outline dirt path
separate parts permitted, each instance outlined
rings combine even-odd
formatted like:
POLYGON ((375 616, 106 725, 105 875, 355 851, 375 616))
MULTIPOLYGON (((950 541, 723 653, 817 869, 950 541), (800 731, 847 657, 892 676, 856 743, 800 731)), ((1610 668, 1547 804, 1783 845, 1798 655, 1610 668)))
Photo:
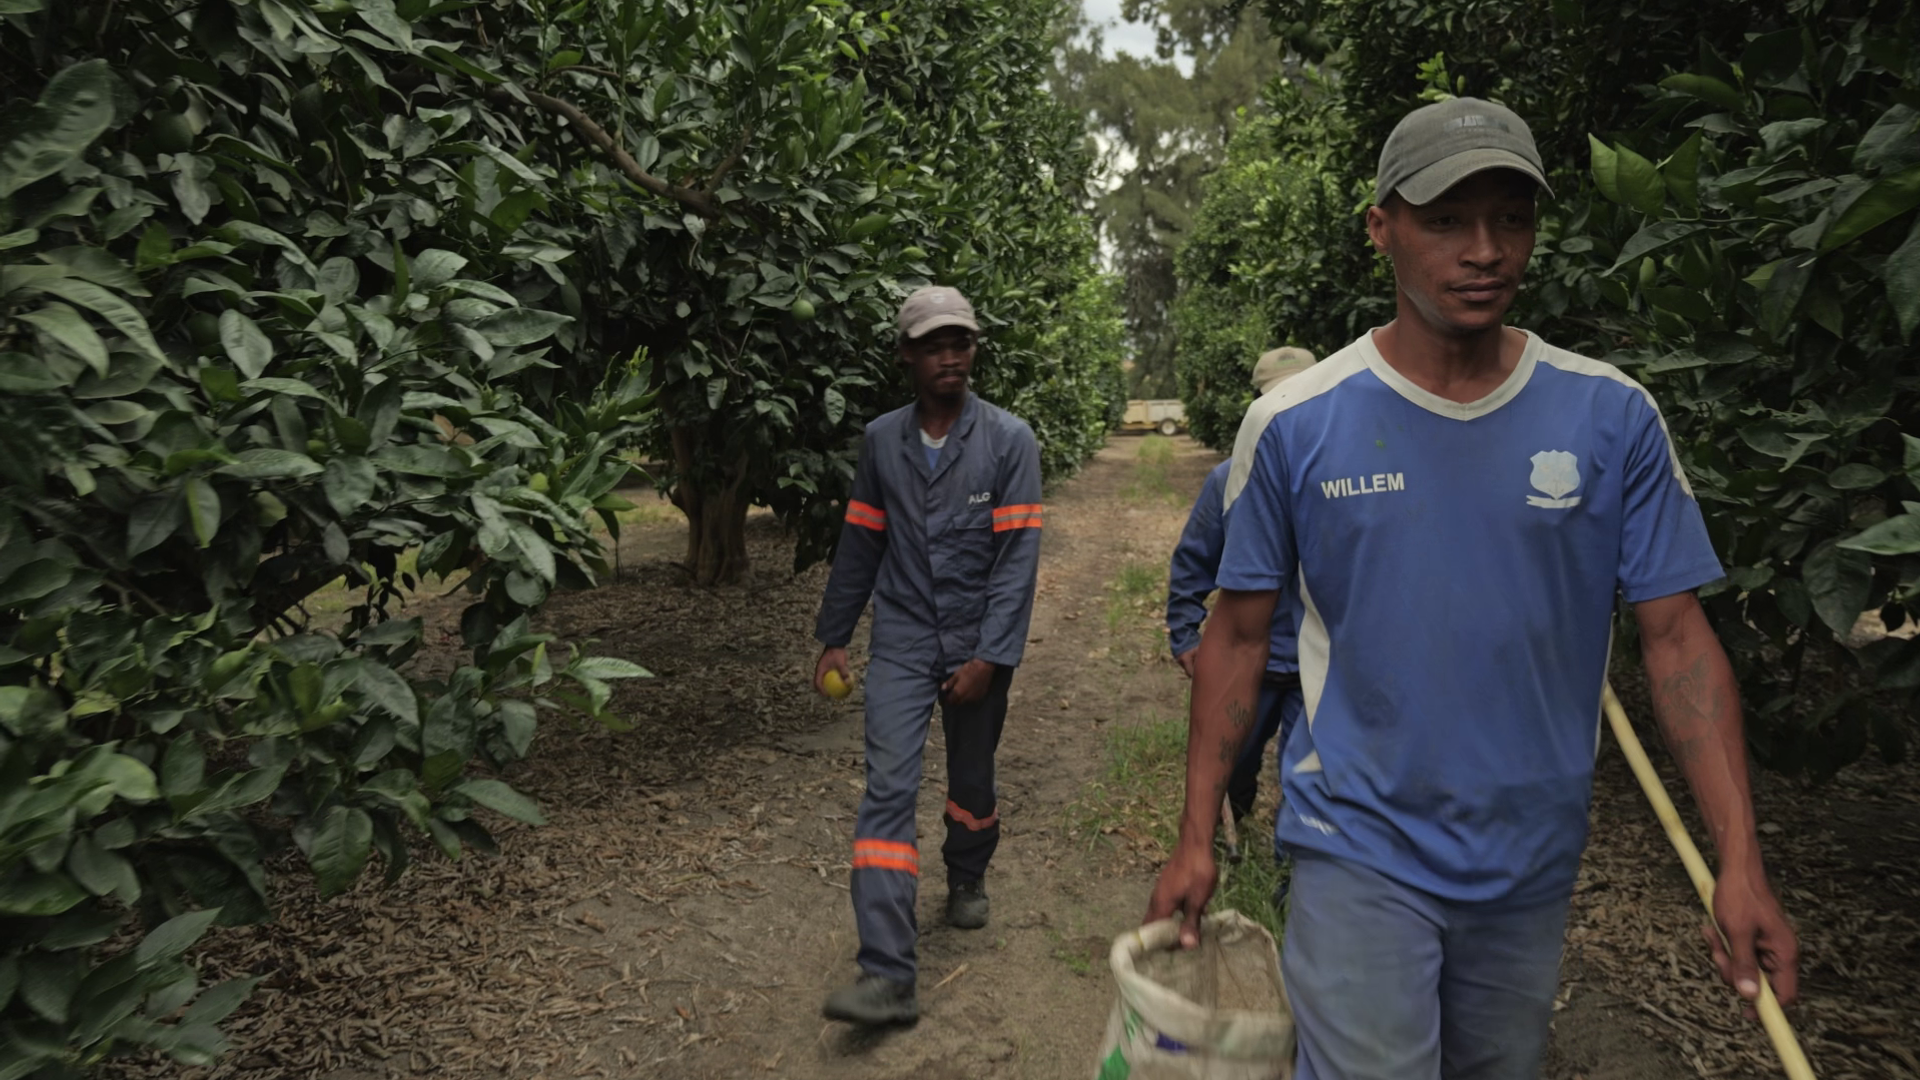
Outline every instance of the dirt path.
MULTIPOLYGON (((636 725, 625 734, 550 725, 513 782, 541 800, 548 826, 501 829, 502 855, 450 865, 428 855, 394 888, 370 878, 348 895, 323 905, 290 873, 278 924, 220 932, 203 975, 263 974, 262 990, 231 1024, 237 1051, 203 1077, 381 1079, 398 1077, 869 1080, 1054 1080, 1090 1075, 1113 992, 1104 962, 1109 941, 1141 913, 1158 849, 1150 821, 1089 821, 1083 800, 1106 773, 1113 730, 1181 717, 1186 684, 1164 657, 1148 592, 1163 588, 1165 560, 1213 456, 1180 439, 1165 459, 1142 460, 1143 439, 1118 438, 1076 478, 1051 493, 1036 615, 999 759, 1004 838, 990 875, 994 924, 980 932, 951 931, 938 918, 945 884, 935 858, 920 893, 922 1023, 868 1037, 818 1019, 821 996, 856 973, 847 886, 853 813, 862 787, 859 697, 831 706, 807 690, 823 567, 791 575, 791 546, 765 517, 750 529, 757 570, 747 585, 715 591, 692 588, 675 566, 684 527, 658 518, 627 530, 621 580, 593 592, 557 597, 545 616, 548 630, 653 668, 656 679, 622 685, 615 708, 636 725)), ((1685 882, 1611 747, 1596 795, 1595 835, 1576 902, 1549 1078, 1566 1080, 1768 1075, 1764 1044, 1707 976, 1685 882)), ((1853 773, 1817 796, 1768 777, 1758 785, 1775 821, 1823 821, 1828 798, 1839 812, 1819 832, 1796 827, 1776 875, 1819 907, 1821 932, 1810 936, 1810 985, 1824 993, 1807 1033, 1824 1076, 1901 1076, 1913 1021, 1920 938, 1914 931, 1913 770, 1853 773)), ((941 834, 942 746, 933 727, 919 825, 931 852, 941 834)), ((116 1069, 122 1076, 182 1076, 181 1070, 149 1061, 116 1069)), ((431 622, 458 614, 451 601, 426 605, 431 622)), ((451 637, 431 663, 450 662, 451 637)))

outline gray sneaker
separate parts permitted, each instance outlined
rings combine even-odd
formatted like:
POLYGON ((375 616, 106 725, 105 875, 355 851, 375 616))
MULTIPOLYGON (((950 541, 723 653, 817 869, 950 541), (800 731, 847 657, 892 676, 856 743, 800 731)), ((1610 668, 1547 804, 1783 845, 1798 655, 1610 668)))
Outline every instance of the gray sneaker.
POLYGON ((959 882, 951 885, 946 904, 946 921, 953 927, 964 929, 981 929, 988 924, 990 904, 982 879, 969 882, 959 882))
POLYGON ((832 991, 823 1005, 823 1015, 828 1019, 868 1026, 915 1023, 919 1016, 914 984, 897 982, 877 975, 862 975, 854 984, 832 991))

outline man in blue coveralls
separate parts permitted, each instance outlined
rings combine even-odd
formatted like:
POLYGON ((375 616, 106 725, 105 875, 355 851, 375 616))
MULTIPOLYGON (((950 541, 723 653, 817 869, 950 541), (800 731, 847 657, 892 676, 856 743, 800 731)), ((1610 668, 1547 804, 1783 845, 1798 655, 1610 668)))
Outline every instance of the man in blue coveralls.
MULTIPOLYGON (((1217 588, 1216 578, 1225 544, 1224 490, 1231 463, 1231 457, 1210 470, 1171 558, 1166 619, 1170 650, 1187 677, 1192 678, 1200 640, 1200 629, 1207 616, 1206 600, 1217 588)), ((1225 796, 1235 824, 1247 815, 1255 803, 1266 744, 1278 733, 1282 747, 1302 709, 1292 605, 1283 596, 1272 624, 1271 647, 1261 688, 1254 727, 1231 772, 1225 796)), ((1285 347, 1268 351, 1258 359, 1251 377, 1257 393, 1263 396, 1315 363, 1312 354, 1303 348, 1285 347)), ((1285 893, 1284 880, 1275 896, 1276 906, 1285 893)), ((1238 852, 1230 849, 1230 857, 1237 860, 1238 852)), ((1283 857, 1276 843, 1276 858, 1283 857)))
POLYGON ((1698 802, 1719 854, 1713 953, 1723 977, 1751 1002, 1765 967, 1783 1004, 1797 995, 1797 944, 1763 870, 1749 791, 1737 683, 1694 591, 1722 574, 1693 494, 1651 395, 1612 366, 1567 352, 1503 323, 1535 244, 1535 199, 1547 186, 1534 140, 1522 119, 1498 104, 1459 97, 1405 116, 1383 146, 1368 234, 1395 269, 1397 316, 1255 403, 1242 424, 1225 495, 1229 515, 1218 599, 1197 656, 1181 839, 1150 900, 1149 919, 1184 913, 1183 942, 1192 944, 1215 882, 1211 839, 1228 774, 1252 720, 1281 586, 1298 586, 1305 722, 1284 747, 1280 840, 1295 858, 1283 963, 1298 1034, 1300 1080, 1530 1080, 1538 1075, 1549 1028, 1566 915, 1584 844, 1616 595, 1634 610, 1655 716, 1698 802))
POLYGON ((866 790, 856 820, 851 891, 860 941, 858 982, 829 994, 823 1010, 826 1017, 870 1026, 916 1020, 915 907, 919 866, 915 812, 928 726, 937 701, 947 744, 948 782, 942 855, 947 874, 946 920, 960 929, 981 929, 990 915, 984 876, 1000 835, 993 768, 1014 669, 1022 658, 1033 603, 1043 512, 1038 444, 1028 424, 971 394, 968 384, 979 329, 970 303, 954 288, 926 287, 909 296, 898 313, 898 348, 917 400, 869 422, 815 634, 824 647, 816 667, 815 685, 823 694, 829 671, 850 682, 846 645, 871 596, 874 612, 865 694, 866 790))

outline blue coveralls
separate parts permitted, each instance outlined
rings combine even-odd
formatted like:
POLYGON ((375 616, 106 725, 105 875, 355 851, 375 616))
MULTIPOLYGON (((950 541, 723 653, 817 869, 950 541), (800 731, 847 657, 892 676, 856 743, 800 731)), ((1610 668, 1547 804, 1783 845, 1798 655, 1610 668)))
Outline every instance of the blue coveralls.
MULTIPOLYGON (((1226 527, 1224 511, 1225 484, 1231 464, 1230 458, 1211 470, 1195 503, 1171 560, 1166 619, 1171 651, 1176 657, 1200 645, 1200 628, 1207 615, 1206 598, 1215 591, 1217 573, 1224 550, 1226 527)), ((1303 708, 1291 587, 1281 591, 1272 625, 1270 650, 1254 727, 1228 780, 1227 797, 1236 821, 1250 811, 1257 793, 1259 771, 1266 743, 1278 732, 1282 748, 1303 708)))
POLYGON ((1013 669, 1022 659, 1032 608, 1043 514, 1038 444, 1028 424, 971 394, 931 468, 920 437, 916 408, 911 404, 869 422, 840 539, 816 627, 816 638, 827 647, 845 647, 870 596, 874 610, 865 694, 866 788, 855 827, 852 884, 861 969, 902 983, 915 978, 915 907, 919 866, 915 810, 928 727, 941 683, 968 660, 981 659, 996 666, 988 694, 968 706, 941 705, 949 774, 943 856, 950 885, 981 879, 1000 837, 992 761, 1004 722, 1013 669))

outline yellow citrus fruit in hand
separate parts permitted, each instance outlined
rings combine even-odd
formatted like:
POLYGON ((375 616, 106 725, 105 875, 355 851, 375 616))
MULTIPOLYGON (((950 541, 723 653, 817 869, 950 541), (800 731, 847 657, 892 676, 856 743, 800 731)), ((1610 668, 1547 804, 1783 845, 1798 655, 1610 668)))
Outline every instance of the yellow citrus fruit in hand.
POLYGON ((844 679, 837 670, 829 669, 822 678, 822 685, 829 696, 835 699, 842 699, 848 696, 852 688, 849 682, 844 679))

